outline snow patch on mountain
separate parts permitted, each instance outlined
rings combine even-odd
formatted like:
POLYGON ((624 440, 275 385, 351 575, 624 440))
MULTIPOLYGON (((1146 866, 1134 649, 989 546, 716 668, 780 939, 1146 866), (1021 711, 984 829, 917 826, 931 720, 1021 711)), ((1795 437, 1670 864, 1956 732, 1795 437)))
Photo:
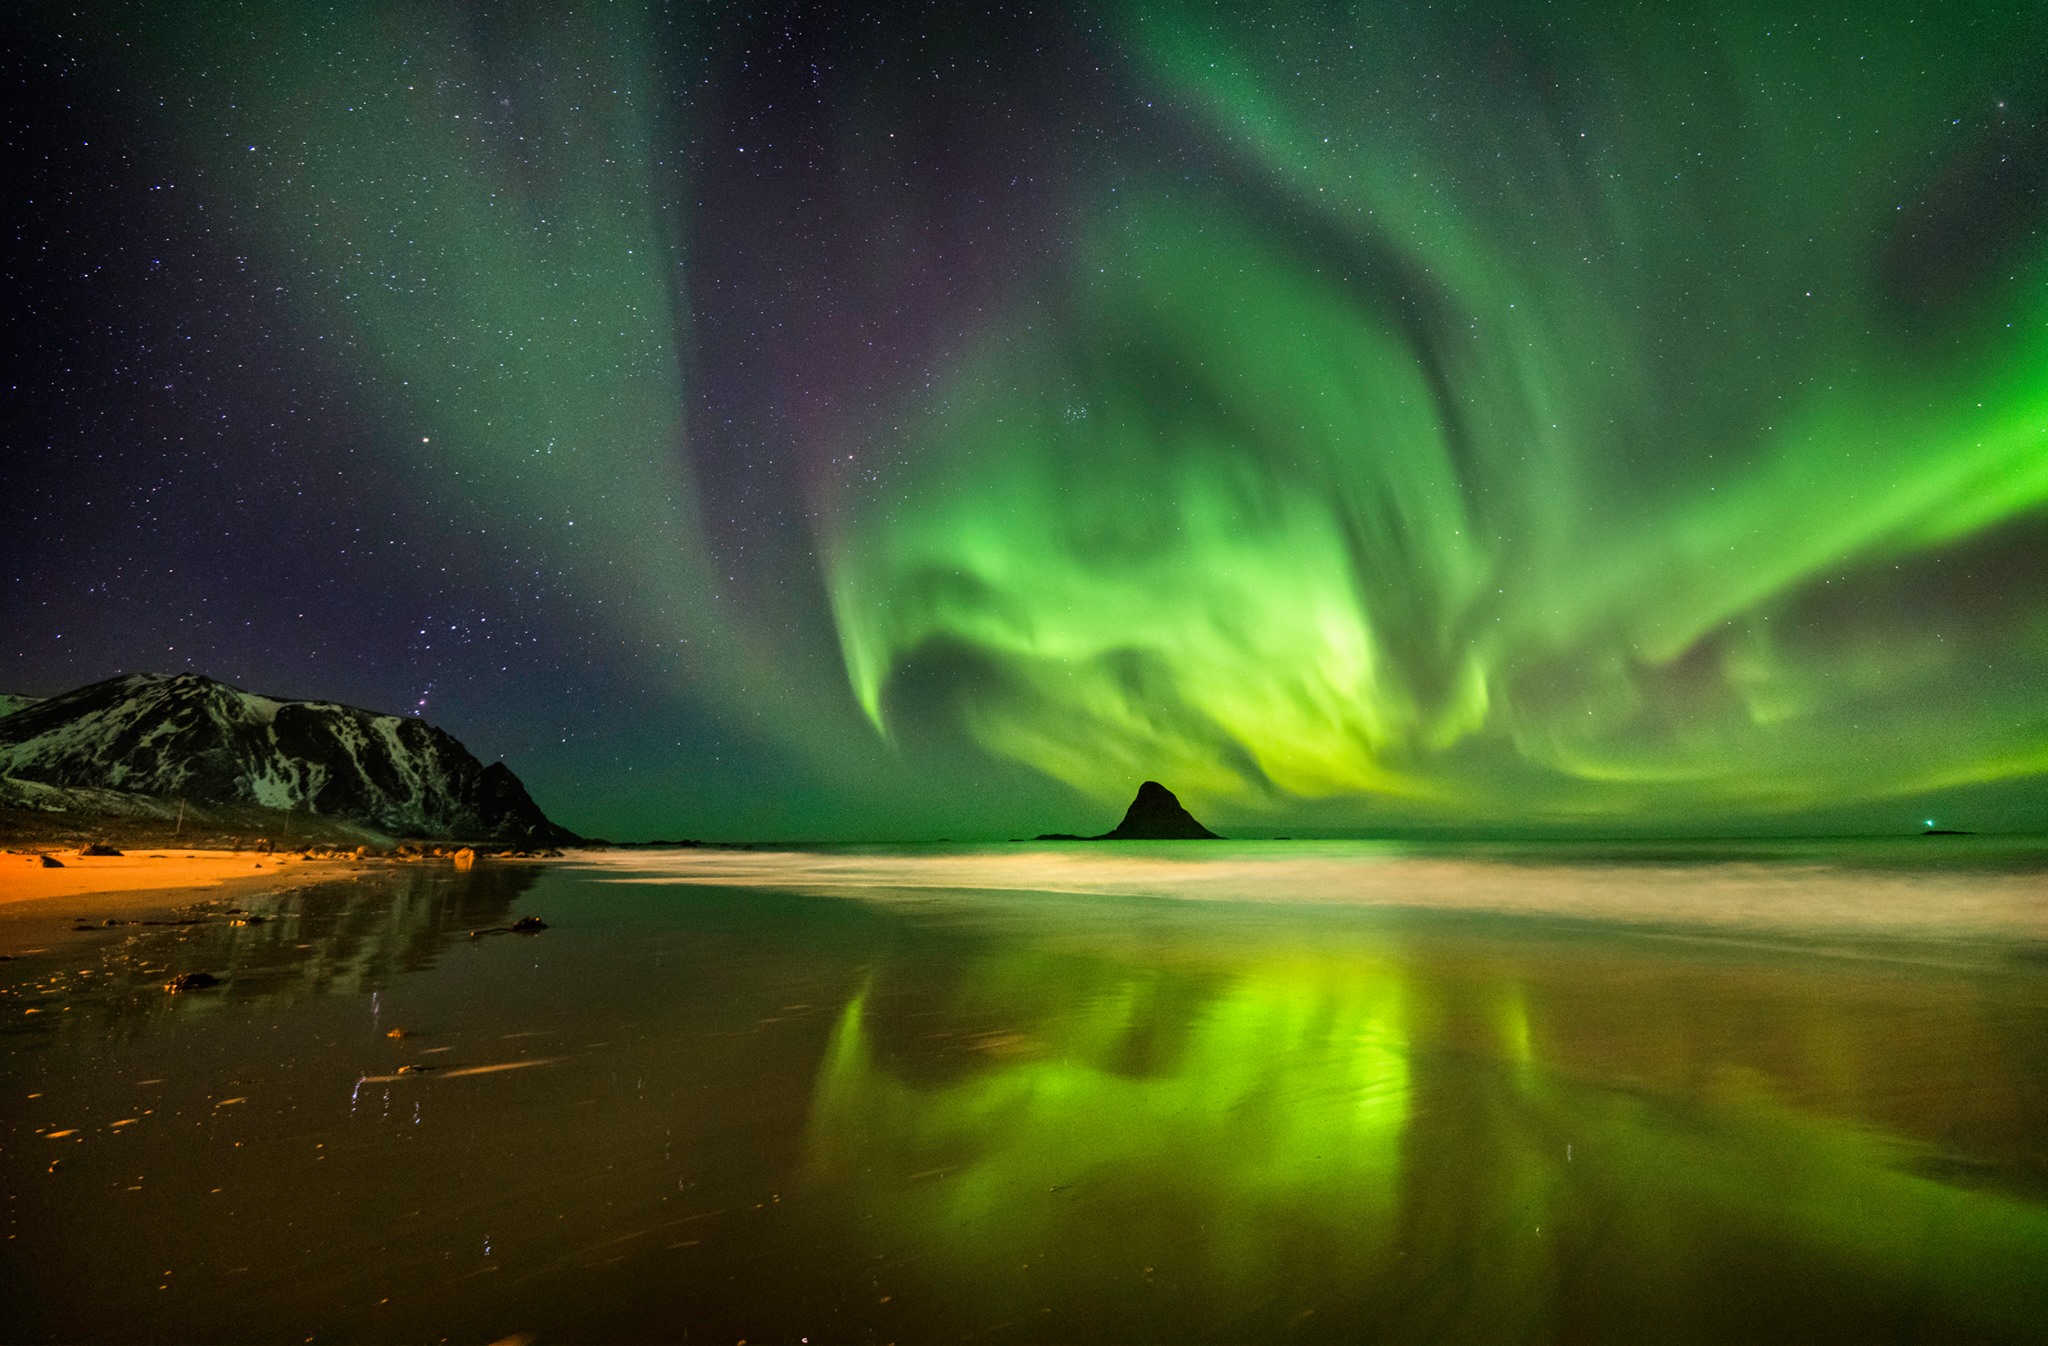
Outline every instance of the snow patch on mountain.
POLYGON ((451 735, 427 723, 329 702, 297 701, 252 694, 197 674, 139 674, 116 678, 41 701, 31 701, 0 717, 0 776, 21 783, 16 794, 34 785, 311 812, 351 820, 399 835, 547 840, 570 837, 546 818, 503 764, 484 766, 451 735))

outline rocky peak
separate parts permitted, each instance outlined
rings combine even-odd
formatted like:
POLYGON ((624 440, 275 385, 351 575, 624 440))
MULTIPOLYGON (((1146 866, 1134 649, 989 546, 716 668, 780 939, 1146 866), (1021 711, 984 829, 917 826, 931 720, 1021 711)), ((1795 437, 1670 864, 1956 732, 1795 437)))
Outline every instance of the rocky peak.
POLYGON ((1188 812, 1173 793, 1158 782, 1146 781, 1140 786, 1120 825, 1099 839, 1220 839, 1188 812))
POLYGON ((56 787, 300 811, 346 819, 400 835, 556 841, 572 838, 543 815, 508 767, 482 764, 453 736, 421 720, 327 702, 294 700, 251 693, 199 674, 129 674, 25 705, 0 718, 0 776, 56 787))

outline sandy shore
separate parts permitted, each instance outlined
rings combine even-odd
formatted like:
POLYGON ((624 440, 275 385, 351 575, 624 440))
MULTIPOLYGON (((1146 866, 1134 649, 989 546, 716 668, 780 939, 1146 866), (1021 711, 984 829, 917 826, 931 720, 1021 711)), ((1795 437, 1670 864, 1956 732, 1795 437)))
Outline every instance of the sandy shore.
POLYGON ((315 881, 362 866, 355 858, 301 859, 297 855, 198 850, 155 849, 112 856, 82 856, 72 852, 51 852, 61 862, 62 868, 44 867, 38 854, 0 853, 0 906, 49 898, 121 893, 156 892, 216 887, 244 880, 278 881, 315 881))

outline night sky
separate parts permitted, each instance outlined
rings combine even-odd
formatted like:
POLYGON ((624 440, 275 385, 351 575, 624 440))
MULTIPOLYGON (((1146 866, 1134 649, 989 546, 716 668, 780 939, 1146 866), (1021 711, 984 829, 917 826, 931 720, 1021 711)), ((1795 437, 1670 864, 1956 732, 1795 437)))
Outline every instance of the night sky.
POLYGON ((2029 2, 1801 5, 1133 3, 1058 7, 464 4, 26 7, 6 20, 6 442, 0 506, 0 690, 47 694, 124 671, 197 669, 254 690, 422 714, 515 769, 559 822, 608 837, 975 838, 1109 827, 1141 779, 1162 779, 1218 830, 1246 835, 1565 827, 1614 832, 2048 827, 2048 10, 2029 2))

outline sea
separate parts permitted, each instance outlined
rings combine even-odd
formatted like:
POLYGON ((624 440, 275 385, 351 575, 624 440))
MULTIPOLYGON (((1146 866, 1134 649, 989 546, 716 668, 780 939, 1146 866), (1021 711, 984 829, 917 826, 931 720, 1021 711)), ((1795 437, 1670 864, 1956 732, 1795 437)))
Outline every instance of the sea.
POLYGON ((257 895, 164 894, 155 907, 72 898, 0 914, 0 1340, 12 1342, 2048 1342, 2048 842, 1980 837, 1699 843, 1173 842, 592 851, 549 863, 383 866, 257 895), (217 984, 167 993, 185 971, 217 984))

